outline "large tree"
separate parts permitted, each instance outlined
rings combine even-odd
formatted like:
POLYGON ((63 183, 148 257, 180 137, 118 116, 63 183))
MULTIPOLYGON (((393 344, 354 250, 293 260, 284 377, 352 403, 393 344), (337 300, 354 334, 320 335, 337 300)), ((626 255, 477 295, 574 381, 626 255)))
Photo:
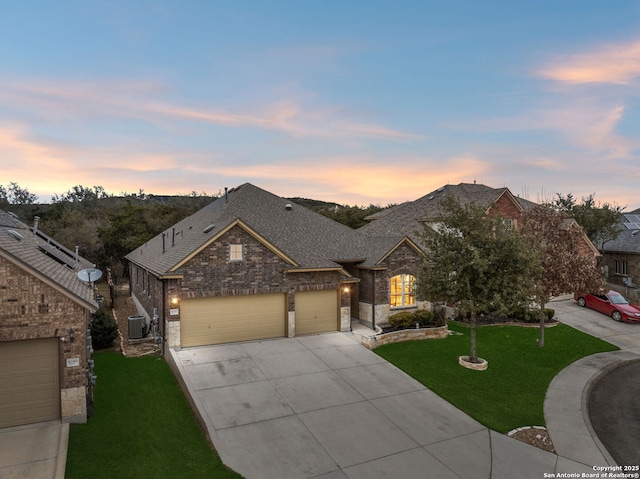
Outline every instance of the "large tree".
POLYGON ((452 196, 443 201, 443 218, 436 230, 427 227, 422 237, 426 248, 424 266, 418 280, 418 296, 433 302, 444 301, 457 304, 461 312, 470 317, 471 348, 469 358, 471 362, 478 362, 475 334, 476 318, 479 313, 507 314, 528 303, 532 289, 532 279, 539 264, 537 249, 530 244, 530 237, 523 236, 513 229, 510 223, 499 217, 487 217, 486 209, 470 204, 461 204, 452 196))
POLYGON ((28 191, 28 189, 20 187, 16 182, 10 182, 7 188, 0 184, 0 206, 13 205, 32 205, 38 200, 38 196, 28 191))
POLYGON ((570 193, 565 196, 557 194, 555 200, 550 204, 553 208, 575 219, 579 225, 583 228, 586 234, 595 245, 600 248, 608 241, 616 239, 622 230, 619 223, 621 218, 623 207, 613 204, 596 202, 594 193, 582 198, 581 202, 577 203, 572 194, 570 193))
POLYGON ((596 266, 596 259, 587 242, 582 228, 571 218, 559 211, 554 210, 544 205, 538 205, 524 215, 521 232, 534 240, 541 254, 542 265, 535 278, 535 292, 536 302, 540 310, 540 337, 538 343, 540 347, 544 346, 545 305, 553 297, 563 294, 584 291, 595 291, 604 286, 604 277, 601 270, 596 266))

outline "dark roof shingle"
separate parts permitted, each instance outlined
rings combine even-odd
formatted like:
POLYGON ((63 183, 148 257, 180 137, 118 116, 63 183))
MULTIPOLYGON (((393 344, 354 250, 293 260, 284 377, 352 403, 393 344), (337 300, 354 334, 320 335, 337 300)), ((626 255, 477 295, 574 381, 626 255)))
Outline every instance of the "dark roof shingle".
POLYGON ((51 238, 39 231, 34 234, 34 230, 7 212, 0 211, 0 254, 35 276, 40 276, 60 288, 72 298, 92 310, 98 309, 90 287, 78 278, 77 271, 94 266, 85 259, 79 256, 77 262, 75 255, 51 238))

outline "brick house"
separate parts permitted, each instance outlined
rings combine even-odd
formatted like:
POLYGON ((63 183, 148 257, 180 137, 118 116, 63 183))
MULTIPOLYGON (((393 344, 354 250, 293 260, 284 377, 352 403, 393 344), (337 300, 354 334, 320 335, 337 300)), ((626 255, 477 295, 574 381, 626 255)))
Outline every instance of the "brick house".
POLYGON ((87 418, 87 401, 90 396, 87 337, 88 320, 97 307, 91 288, 77 277, 77 271, 93 266, 75 253, 65 248, 37 229, 37 216, 33 228, 21 222, 13 214, 0 211, 0 428, 30 423, 60 419, 69 422, 85 422, 87 418))
POLYGON ((435 227, 442 219, 441 200, 448 195, 456 195, 461 202, 470 201, 486 207, 488 215, 499 215, 510 220, 517 227, 525 210, 535 204, 516 197, 506 188, 496 189, 474 184, 447 185, 415 201, 402 204, 368 217, 369 224, 355 231, 294 203, 249 184, 244 184, 227 192, 223 196, 128 254, 132 297, 149 323, 157 318, 160 335, 168 347, 181 347, 317 333, 327 331, 349 331, 352 317, 372 326, 386 323, 390 315, 398 311, 429 308, 430 304, 416 300, 414 283, 422 264, 421 231, 426 227, 435 227))
MULTIPOLYGON (((379 212, 366 218, 369 223, 357 230, 371 239, 371 243, 391 244, 395 243, 399 245, 391 254, 386 253, 372 263, 386 266, 386 274, 383 281, 377 282, 378 288, 374 302, 376 306, 372 313, 371 308, 365 307, 360 310, 360 319, 370 323, 375 323, 377 318, 385 318, 397 310, 425 307, 417 301, 413 292, 421 263, 421 257, 413 252, 422 250, 421 238, 425 228, 437 229, 443 218, 444 211, 442 207, 443 201, 448 196, 456 197, 462 203, 471 203, 485 208, 488 216, 498 215, 511 221, 515 228, 519 226, 524 212, 536 204, 516 197, 506 188, 495 189, 479 184, 468 184, 463 183, 456 185, 446 185, 414 201, 407 202, 379 212), (403 256, 403 261, 397 266, 394 259, 403 256)), ((376 273, 375 269, 368 270, 360 270, 358 277, 361 281, 361 285, 369 283, 376 273)), ((389 250, 382 246, 381 251, 389 250)), ((363 298, 367 303, 369 298, 363 298)))
POLYGON ((600 264, 604 267, 608 282, 618 287, 621 291, 632 292, 633 300, 639 300, 637 291, 640 283, 640 208, 629 213, 623 213, 620 228, 620 235, 614 240, 608 241, 598 247, 602 255, 600 264))

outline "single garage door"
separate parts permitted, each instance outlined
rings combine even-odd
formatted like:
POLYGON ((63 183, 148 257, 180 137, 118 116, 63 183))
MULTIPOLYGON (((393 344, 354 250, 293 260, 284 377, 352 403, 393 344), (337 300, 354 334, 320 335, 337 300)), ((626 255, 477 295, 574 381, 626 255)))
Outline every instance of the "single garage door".
POLYGON ((295 332, 296 336, 301 335, 332 331, 338 330, 338 290, 329 290, 327 291, 321 291, 299 292, 295 294, 295 332))
POLYGON ((60 419, 59 361, 58 342, 57 338, 4 342, 0 342, 0 428, 60 419))
POLYGON ((187 347, 243 341, 272 338, 285 336, 286 298, 285 294, 267 294, 265 295, 253 295, 190 299, 181 301, 181 325, 180 330, 182 347, 187 347))

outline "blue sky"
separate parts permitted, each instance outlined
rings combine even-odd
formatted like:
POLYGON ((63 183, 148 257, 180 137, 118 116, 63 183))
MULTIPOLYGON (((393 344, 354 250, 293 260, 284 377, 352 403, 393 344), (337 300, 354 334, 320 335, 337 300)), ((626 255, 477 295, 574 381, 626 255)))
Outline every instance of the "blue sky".
POLYGON ((572 193, 577 199, 595 192, 597 199, 633 209, 640 207, 640 11, 639 1, 422 1, 57 1, 0 1, 0 185, 15 181, 45 201, 78 185, 101 185, 110 193, 143 191, 158 194, 216 193, 247 181, 282 196, 301 196, 354 205, 386 204, 415 199, 445 184, 476 181, 494 187, 508 186, 514 194, 536 201, 552 199, 555 193, 572 193))

